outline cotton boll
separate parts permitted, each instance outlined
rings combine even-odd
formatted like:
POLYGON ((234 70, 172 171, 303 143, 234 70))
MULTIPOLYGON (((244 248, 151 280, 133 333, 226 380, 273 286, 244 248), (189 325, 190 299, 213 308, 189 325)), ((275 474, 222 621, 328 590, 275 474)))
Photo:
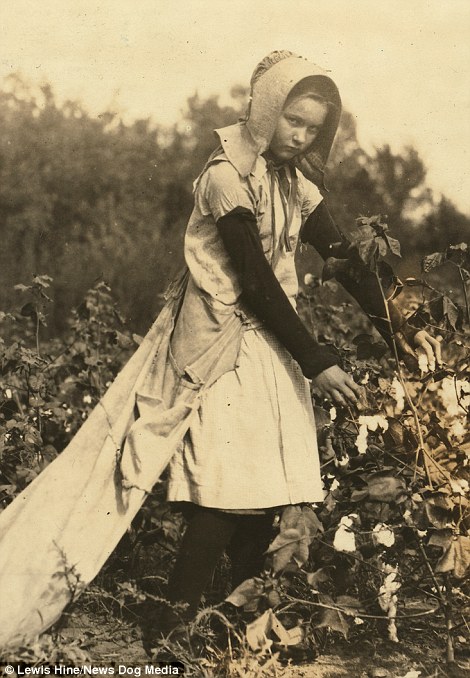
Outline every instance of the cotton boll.
POLYGON ((405 402, 405 392, 401 383, 397 377, 395 376, 391 384, 390 393, 392 397, 396 403, 395 411, 397 414, 402 412, 404 408, 405 402))
POLYGON ((388 421, 383 415, 361 415, 358 420, 359 424, 359 432, 355 444, 360 454, 364 454, 367 450, 367 445, 368 431, 375 432, 379 428, 385 431, 388 429, 388 421))
POLYGON ((382 545, 387 547, 391 547, 395 542, 395 536, 393 530, 387 525, 382 523, 378 523, 373 530, 373 540, 376 545, 382 545))
POLYGON ((353 519, 348 516, 344 516, 341 520, 333 541, 333 546, 337 551, 344 552, 353 552, 356 550, 355 535, 350 529, 353 525, 353 519))
POLYGON ((418 359, 418 364, 421 374, 422 375, 428 372, 429 368, 428 359, 426 354, 422 349, 418 349, 417 351, 418 359))

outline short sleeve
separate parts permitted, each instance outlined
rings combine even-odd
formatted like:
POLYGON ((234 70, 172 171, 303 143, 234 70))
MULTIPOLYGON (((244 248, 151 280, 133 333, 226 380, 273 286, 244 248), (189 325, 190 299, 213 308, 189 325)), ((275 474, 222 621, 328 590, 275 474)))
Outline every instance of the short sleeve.
POLYGON ((204 216, 212 215, 216 221, 230 212, 237 207, 243 207, 255 213, 254 197, 251 192, 248 182, 241 177, 233 166, 228 161, 222 161, 210 166, 202 176, 195 193, 195 199, 201 211, 204 216))
POLYGON ((318 188, 313 183, 309 181, 302 175, 299 178, 299 183, 301 204, 302 224, 304 224, 309 215, 316 209, 323 199, 323 198, 318 188))

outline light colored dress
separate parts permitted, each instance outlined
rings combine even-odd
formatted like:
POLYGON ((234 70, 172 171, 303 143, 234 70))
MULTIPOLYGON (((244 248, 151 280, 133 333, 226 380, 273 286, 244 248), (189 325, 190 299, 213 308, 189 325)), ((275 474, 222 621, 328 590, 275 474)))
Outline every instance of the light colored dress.
MULTIPOLYGON (((272 333, 252 318, 243 335, 236 368, 221 376, 202 396, 199 409, 182 444, 171 460, 168 498, 172 501, 190 501, 204 506, 222 509, 256 509, 305 502, 314 502, 323 500, 313 412, 308 382, 303 376, 299 366, 272 333)), ((237 207, 245 207, 255 214, 264 252, 289 300, 295 308, 298 283, 294 258, 301 225, 323 199, 316 186, 297 173, 295 207, 289 231, 289 248, 285 245, 283 234, 286 218, 278 183, 271 188, 272 176, 263 157, 259 156, 251 172, 246 178, 242 177, 223 153, 211 161, 196 183, 195 205, 185 236, 185 257, 192 278, 178 321, 189 333, 196 324, 184 320, 191 315, 195 297, 202 298, 209 309, 217 315, 232 314, 237 307, 241 289, 217 229, 216 221, 237 207), (275 229, 273 233, 273 213, 271 196, 274 196, 275 229)), ((197 342, 197 328, 193 338, 197 342)))

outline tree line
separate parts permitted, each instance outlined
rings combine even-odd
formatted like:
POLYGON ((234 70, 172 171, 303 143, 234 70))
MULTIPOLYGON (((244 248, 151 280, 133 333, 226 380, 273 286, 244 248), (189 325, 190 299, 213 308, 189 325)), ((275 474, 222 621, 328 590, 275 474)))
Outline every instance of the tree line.
MULTIPOLYGON (((169 127, 144 119, 126 123, 110 110, 94 118, 82 104, 72 101, 59 104, 51 87, 45 85, 37 95, 17 77, 10 77, 0 92, 0 258, 0 309, 9 308, 12 285, 30 280, 32 274, 46 274, 54 279, 54 304, 48 327, 52 335, 63 332, 67 311, 81 300, 85 291, 100 277, 107 281, 132 328, 144 332, 162 305, 162 291, 183 264, 182 249, 184 229, 192 208, 192 184, 215 145, 213 129, 235 122, 246 109, 247 90, 234 86, 229 104, 223 105, 217 96, 202 98, 195 94, 189 98, 179 120, 169 127)), ((326 199, 339 226, 347 232, 357 215, 386 214, 392 231, 405 243, 408 256, 419 258, 423 252, 443 249, 449 244, 469 239, 470 218, 462 213, 445 197, 436 202, 426 184, 426 169, 416 149, 409 147, 396 154, 386 145, 369 154, 358 143, 354 115, 345 111, 328 167, 326 199)))

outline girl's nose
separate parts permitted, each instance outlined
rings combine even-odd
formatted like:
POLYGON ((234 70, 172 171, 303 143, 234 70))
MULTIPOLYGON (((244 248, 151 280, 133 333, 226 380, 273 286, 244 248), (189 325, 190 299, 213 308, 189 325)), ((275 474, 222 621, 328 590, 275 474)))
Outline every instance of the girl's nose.
POLYGON ((299 129, 297 129, 294 133, 293 138, 294 142, 300 145, 304 143, 306 139, 306 135, 305 130, 299 129))

